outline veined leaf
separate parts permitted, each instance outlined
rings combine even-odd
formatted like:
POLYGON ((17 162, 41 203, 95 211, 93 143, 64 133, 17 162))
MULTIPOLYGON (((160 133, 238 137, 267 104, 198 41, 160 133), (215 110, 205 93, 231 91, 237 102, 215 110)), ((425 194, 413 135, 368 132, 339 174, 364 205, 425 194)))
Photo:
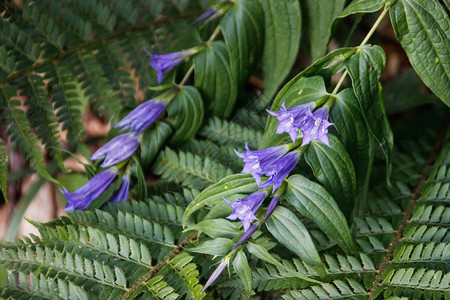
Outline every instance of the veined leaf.
POLYGON ((252 270, 249 265, 248 262, 247 258, 245 254, 241 249, 236 255, 233 261, 233 267, 243 283, 245 290, 246 295, 250 298, 252 291, 252 285, 253 279, 252 274, 252 270))
POLYGON ((232 71, 230 64, 230 59, 227 46, 222 42, 218 41, 207 45, 205 50, 198 54, 194 57, 195 75, 195 84, 205 96, 203 100, 207 101, 206 108, 212 111, 215 116, 226 118, 230 115, 237 97, 237 81, 236 76, 232 71))
POLYGON ((242 88, 245 81, 262 54, 264 35, 264 12, 259 2, 254 0, 243 0, 233 3, 233 5, 222 19, 220 23, 222 33, 229 50, 233 75, 236 74, 239 88, 242 88))
POLYGON ((198 230, 198 231, 207 235, 212 238, 221 237, 230 238, 234 238, 241 234, 241 231, 237 227, 235 222, 232 222, 226 219, 209 219, 200 222, 185 229, 185 231, 198 230))
POLYGON ((346 0, 337 0, 333 1, 325 0, 307 0, 303 2, 305 3, 307 14, 307 29, 309 37, 312 60, 314 61, 321 57, 325 52, 330 38, 333 22, 342 10, 345 4, 346 0))
POLYGON ((354 207, 354 203, 356 195, 356 179, 354 167, 350 157, 343 145, 334 135, 329 134, 330 147, 320 142, 313 140, 305 153, 305 159, 313 171, 314 175, 326 188, 342 209, 345 209, 344 213, 348 218, 351 213, 350 209, 354 207))
POLYGON ((395 33, 407 55, 413 67, 424 82, 443 102, 450 106, 450 29, 450 19, 443 6, 436 0, 399 0, 394 4, 390 10, 390 17, 395 33))
POLYGON ((310 266, 322 277, 326 277, 326 272, 318 252, 310 235, 307 229, 294 213, 279 205, 265 224, 274 237, 283 245, 298 256, 306 264, 310 266))
POLYGON ((385 3, 385 0, 354 0, 339 14, 338 18, 344 18, 352 14, 363 13, 371 13, 377 11, 383 7, 385 3))
POLYGON ((354 245, 347 222, 342 212, 334 200, 322 186, 300 175, 294 175, 287 178, 288 185, 285 196, 289 203, 295 207, 301 214, 315 222, 323 232, 327 234, 329 238, 333 239, 346 253, 351 253, 354 249, 354 245))
POLYGON ((195 87, 189 86, 182 86, 177 96, 171 101, 167 107, 168 117, 167 122, 174 128, 175 132, 170 141, 174 143, 177 143, 191 139, 197 131, 203 120, 204 113, 204 109, 201 95, 195 87))
POLYGON ((164 122, 156 122, 155 127, 145 131, 143 137, 141 144, 141 163, 144 170, 149 167, 157 155, 161 147, 162 147, 173 131, 170 125, 164 122))
POLYGON ((183 219, 183 224, 185 225, 187 220, 194 212, 203 207, 209 205, 213 205, 219 203, 223 201, 222 197, 226 197, 240 193, 247 193, 249 194, 256 191, 258 188, 256 183, 253 177, 249 174, 233 174, 235 175, 230 175, 224 178, 216 184, 210 186, 201 192, 186 208, 185 213, 183 219))
POLYGON ((364 120, 363 114, 354 94, 352 89, 345 89, 337 95, 336 100, 330 112, 330 118, 334 123, 339 135, 340 139, 351 158, 355 169, 358 197, 359 202, 364 201, 367 190, 371 172, 371 168, 374 158, 374 140, 370 133, 364 120))
POLYGON ((381 85, 379 81, 380 77, 385 65, 385 61, 386 57, 382 48, 378 46, 365 46, 358 48, 357 52, 348 60, 348 70, 352 80, 353 89, 363 113, 367 125, 370 131, 381 147, 386 158, 387 172, 387 180, 389 178, 391 167, 391 154, 393 146, 393 136, 385 110, 381 85))
POLYGON ((265 81, 265 88, 260 105, 261 107, 265 108, 275 93, 278 87, 283 81, 288 74, 294 62, 300 45, 301 33, 301 14, 299 1, 295 0, 259 0, 263 8, 265 16, 265 41, 263 55, 263 65, 265 81))

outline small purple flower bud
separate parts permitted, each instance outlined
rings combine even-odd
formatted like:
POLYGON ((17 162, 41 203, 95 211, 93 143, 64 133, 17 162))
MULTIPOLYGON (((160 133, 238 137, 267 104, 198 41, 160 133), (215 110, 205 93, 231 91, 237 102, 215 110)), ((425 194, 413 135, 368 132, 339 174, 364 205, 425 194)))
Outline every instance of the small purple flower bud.
POLYGON ((165 73, 173 68, 186 58, 186 57, 195 53, 190 50, 181 51, 170 53, 160 55, 154 54, 149 53, 146 48, 144 48, 145 52, 150 56, 152 60, 148 64, 157 71, 157 76, 159 85, 163 81, 165 73))
POLYGON ((303 139, 302 146, 309 144, 313 140, 318 140, 330 147, 329 143, 329 139, 327 135, 328 133, 328 127, 334 124, 328 121, 328 117, 329 111, 327 107, 323 107, 313 112, 312 116, 308 118, 305 122, 301 127, 303 134, 303 139))
POLYGON ((259 225, 257 224, 253 224, 248 230, 244 232, 244 233, 239 240, 231 249, 232 250, 233 250, 244 243, 245 242, 249 239, 258 228, 259 225))
POLYGON ((128 174, 127 174, 123 176, 121 185, 119 190, 115 191, 112 196, 111 196, 109 201, 114 204, 119 201, 124 201, 127 199, 129 190, 130 182, 130 178, 128 174))
POLYGON ((276 196, 272 198, 271 202, 270 202, 268 207, 264 218, 263 221, 264 222, 268 219, 273 212, 277 206, 279 201, 279 196, 276 196))
POLYGON ((259 219, 255 215, 255 213, 258 209, 264 200, 267 195, 267 192, 263 190, 260 190, 244 198, 236 200, 235 202, 230 201, 225 198, 223 198, 225 202, 232 205, 233 210, 232 214, 226 218, 232 220, 240 219, 243 223, 244 231, 248 230, 252 221, 259 219))
POLYGON ((158 119, 164 111, 166 107, 166 103, 162 101, 156 100, 150 100, 143 103, 137 107, 132 111, 124 118, 114 126, 115 128, 119 127, 123 127, 121 131, 129 129, 129 131, 136 131, 135 135, 142 133, 147 127, 158 119))
POLYGON ((268 165, 270 165, 281 157, 288 152, 289 149, 287 145, 266 148, 258 150, 252 151, 249 149, 247 143, 245 147, 246 151, 244 153, 240 153, 235 150, 236 155, 241 158, 242 158, 245 164, 243 169, 241 173, 251 173, 255 180, 258 185, 261 183, 260 175, 266 174, 264 173, 268 165))
POLYGON ((312 117, 312 110, 316 105, 313 103, 309 103, 296 106, 287 109, 283 101, 282 107, 278 113, 267 110, 268 113, 273 116, 276 116, 279 121, 278 127, 276 131, 277 134, 281 134, 285 132, 289 134, 294 144, 297 137, 298 130, 300 126, 304 123, 306 119, 312 117))
POLYGON ((268 187, 273 184, 273 189, 272 193, 276 191, 281 185, 286 176, 293 170, 297 163, 300 157, 300 155, 296 150, 285 155, 276 161, 266 169, 265 175, 270 177, 264 184, 260 185, 260 187, 268 187))
POLYGON ((221 262, 216 269, 211 275, 204 286, 201 292, 203 293, 206 289, 214 283, 214 282, 219 276, 223 271, 228 264, 229 260, 227 257, 226 259, 221 262))
POLYGON ((112 169, 108 169, 96 175, 83 186, 79 188, 74 192, 70 192, 65 188, 59 189, 63 194, 67 200, 67 204, 65 208, 66 211, 75 210, 83 210, 87 208, 91 202, 100 196, 105 190, 109 186, 116 176, 118 170, 112 169))
POLYGON ((101 165, 101 167, 105 168, 116 164, 126 159, 132 155, 136 150, 139 146, 140 142, 137 136, 128 134, 123 134, 114 138, 104 145, 94 153, 91 157, 93 161, 105 158, 104 162, 101 165))
POLYGON ((193 23, 193 25, 194 25, 202 21, 211 17, 217 13, 217 11, 214 7, 207 10, 198 17, 193 23))

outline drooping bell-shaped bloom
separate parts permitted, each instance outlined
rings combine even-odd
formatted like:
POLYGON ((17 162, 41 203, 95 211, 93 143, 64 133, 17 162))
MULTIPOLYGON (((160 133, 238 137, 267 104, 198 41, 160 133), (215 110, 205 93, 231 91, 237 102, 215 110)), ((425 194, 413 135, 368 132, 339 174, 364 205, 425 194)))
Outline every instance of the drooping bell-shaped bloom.
POLYGON ((232 250, 233 250, 241 245, 249 239, 258 228, 259 226, 260 225, 256 223, 256 224, 251 225, 249 229, 246 231, 244 233, 238 241, 231 249, 232 250))
POLYGON ((122 127, 122 131, 129 129, 129 131, 136 131, 135 135, 142 133, 147 127, 158 119, 164 111, 166 107, 166 102, 157 100, 150 100, 141 104, 132 111, 124 118, 113 127, 122 127))
POLYGON ((308 144, 313 140, 318 140, 330 147, 329 143, 329 139, 327 135, 329 126, 334 124, 328 121, 329 110, 327 107, 323 107, 313 112, 312 116, 308 118, 305 122, 301 127, 303 135, 303 140, 301 147, 308 144))
POLYGON ((287 145, 271 147, 253 151, 250 150, 247 143, 245 147, 246 151, 244 153, 240 153, 235 150, 237 156, 243 159, 244 163, 244 167, 241 173, 245 174, 250 172, 258 185, 262 182, 260 176, 265 174, 268 165, 270 165, 281 157, 288 152, 289 149, 287 145))
POLYGON ((252 221, 259 219, 255 215, 255 213, 261 205, 267 195, 267 192, 263 190, 260 190, 244 198, 236 200, 235 202, 230 201, 225 198, 223 198, 226 203, 231 204, 233 210, 232 214, 227 217, 227 219, 234 220, 239 219, 243 222, 244 231, 248 230, 252 221))
POLYGON ((63 194, 67 200, 67 204, 65 208, 66 211, 75 210, 83 210, 87 208, 91 202, 97 198, 102 194, 115 178, 117 174, 117 169, 108 169, 96 175, 83 186, 79 188, 73 192, 70 192, 65 188, 60 189, 63 194))
POLYGON ((198 17, 193 23, 193 25, 194 25, 204 20, 208 19, 213 16, 217 13, 217 9, 213 7, 207 10, 198 17))
POLYGON ((211 275, 204 286, 201 292, 203 293, 209 286, 211 286, 220 275, 228 264, 229 262, 229 258, 228 256, 223 260, 222 261, 211 275))
POLYGON ((125 201, 128 197, 129 188, 130 184, 130 178, 128 174, 127 174, 123 176, 121 185, 119 189, 120 190, 115 191, 112 196, 111 196, 109 201, 114 204, 120 201, 125 201))
POLYGON ((134 135, 130 134, 123 134, 114 138, 104 145, 94 153, 91 157, 92 160, 99 160, 105 158, 105 159, 101 165, 101 167, 105 168, 116 164, 126 159, 132 155, 136 150, 139 147, 140 141, 138 137, 134 135))
POLYGON ((259 187, 270 187, 273 183, 273 189, 272 193, 276 191, 281 185, 286 176, 293 170, 297 163, 300 157, 300 155, 296 150, 285 155, 266 168, 265 175, 270 178, 259 187))
POLYGON ((160 85, 164 78, 165 73, 172 69, 187 57, 195 53, 196 52, 191 49, 159 55, 149 53, 146 48, 144 48, 145 52, 150 56, 152 60, 149 63, 150 66, 155 69, 157 73, 158 82, 160 85))
POLYGON ((267 110, 270 115, 277 117, 279 123, 276 132, 277 134, 281 134, 285 132, 289 134, 294 144, 297 137, 298 131, 301 125, 303 125, 306 119, 312 117, 312 110, 316 105, 313 103, 309 103, 296 106, 290 108, 286 108, 284 101, 282 107, 277 113, 267 110))
POLYGON ((264 218, 263 221, 264 222, 268 219, 273 212, 277 206, 279 201, 279 196, 274 196, 269 204, 264 218))

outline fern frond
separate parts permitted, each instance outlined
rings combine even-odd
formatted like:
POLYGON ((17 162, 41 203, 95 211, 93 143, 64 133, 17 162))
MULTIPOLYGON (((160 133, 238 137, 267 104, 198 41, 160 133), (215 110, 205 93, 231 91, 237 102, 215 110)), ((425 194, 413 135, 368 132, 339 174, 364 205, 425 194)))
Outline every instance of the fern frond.
POLYGON ((253 110, 250 109, 252 108, 242 108, 237 111, 235 117, 234 115, 234 120, 239 124, 243 126, 246 126, 258 131, 262 131, 264 130, 267 118, 268 115, 261 115, 257 112, 253 110))
POLYGON ((392 262, 393 264, 406 267, 408 266, 417 268, 418 267, 425 267, 429 269, 433 269, 447 271, 450 269, 450 244, 446 243, 441 243, 437 244, 432 242, 430 243, 423 243, 415 245, 413 244, 402 244, 394 250, 394 256, 392 262))
POLYGON ((108 6, 101 2, 84 0, 78 1, 71 1, 70 4, 75 7, 79 8, 79 11, 83 12, 86 17, 89 18, 91 23, 95 29, 96 36, 100 36, 107 32, 112 32, 117 22, 117 18, 115 14, 112 14, 108 6))
POLYGON ((360 236, 377 235, 395 233, 395 231, 391 224, 386 219, 382 218, 365 217, 365 218, 356 217, 354 219, 358 232, 357 234, 360 236))
POLYGON ((206 158, 187 152, 178 151, 178 153, 166 147, 159 155, 154 166, 154 170, 155 174, 160 175, 165 179, 179 183, 185 186, 202 189, 209 185, 217 182, 227 176, 233 174, 233 171, 218 163, 213 161, 207 157, 206 158))
POLYGON ((223 120, 217 117, 212 117, 214 118, 209 119, 207 125, 199 132, 200 136, 206 138, 215 142, 220 145, 230 145, 236 147, 243 148, 246 143, 248 143, 249 147, 253 149, 257 148, 262 138, 262 132, 249 128, 240 125, 231 121, 223 120))
POLYGON ((414 225, 410 224, 405 230, 403 236, 403 241, 411 243, 432 242, 440 243, 441 242, 450 242, 450 235, 448 227, 440 226, 415 225, 414 225))
POLYGON ((163 282, 164 276, 160 275, 154 277, 150 280, 147 282, 146 286, 148 290, 151 294, 154 299, 159 300, 174 300, 179 298, 180 296, 175 291, 175 289, 170 286, 164 281, 163 282))
POLYGON ((385 287, 384 296, 387 297, 393 294, 397 296, 405 296, 417 299, 423 298, 426 299, 441 299, 450 296, 450 273, 444 273, 441 271, 422 269, 406 268, 402 268, 397 270, 392 270, 384 276, 383 285, 385 287))
POLYGON ((284 295, 283 299, 287 300, 304 299, 367 299, 368 293, 364 288, 364 287, 354 280, 349 279, 345 281, 340 280, 336 280, 331 283, 327 283, 310 287, 306 289, 295 291, 289 291, 288 294, 284 295))
POLYGON ((17 96, 15 89, 11 86, 3 87, 1 89, 0 97, 1 105, 4 109, 1 118, 5 120, 5 124, 9 124, 8 134, 13 142, 16 142, 22 152, 30 162, 33 167, 39 174, 48 179, 54 181, 54 180, 48 173, 44 165, 44 155, 42 149, 37 145, 38 141, 36 136, 30 129, 30 124, 24 112, 20 109, 21 103, 17 100, 11 99, 17 96))
POLYGON ((185 252, 182 253, 174 257, 169 263, 169 264, 183 282, 186 287, 187 287, 189 298, 196 299, 201 299, 207 294, 202 291, 203 286, 199 282, 198 278, 199 276, 199 272, 195 263, 191 262, 194 258, 185 252))
POLYGON ((1 47, 3 48, 0 48, 0 79, 3 79, 7 77, 15 68, 16 60, 15 61, 15 56, 8 52, 5 47, 1 47))
POLYGON ((443 205, 417 205, 413 213, 411 220, 412 223, 417 224, 435 225, 448 226, 450 223, 450 208, 443 205))

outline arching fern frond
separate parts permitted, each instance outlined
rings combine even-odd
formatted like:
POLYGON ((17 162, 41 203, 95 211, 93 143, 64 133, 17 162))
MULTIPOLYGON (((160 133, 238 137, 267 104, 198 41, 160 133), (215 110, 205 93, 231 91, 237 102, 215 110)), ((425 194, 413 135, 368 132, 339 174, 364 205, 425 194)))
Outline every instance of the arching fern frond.
POLYGON ((437 243, 432 242, 430 243, 423 243, 415 245, 413 244, 403 244, 396 248, 393 256, 392 264, 407 267, 405 266, 416 267, 427 267, 425 268, 447 271, 450 269, 450 244, 446 243, 437 243))
POLYGON ((305 289, 294 291, 289 291, 285 296, 284 294, 283 299, 288 300, 313 299, 367 299, 368 292, 364 288, 364 287, 354 280, 348 279, 347 281, 337 280, 330 283, 315 286, 305 289))

